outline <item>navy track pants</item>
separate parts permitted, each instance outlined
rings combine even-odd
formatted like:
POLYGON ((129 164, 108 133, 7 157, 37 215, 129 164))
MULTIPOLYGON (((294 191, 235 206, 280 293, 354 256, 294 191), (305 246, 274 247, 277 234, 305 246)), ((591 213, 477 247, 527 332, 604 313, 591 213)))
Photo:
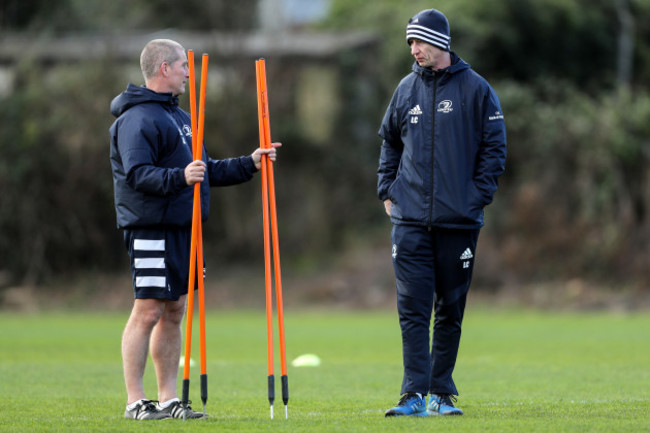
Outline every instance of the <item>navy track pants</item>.
POLYGON ((404 376, 400 393, 413 392, 459 395, 452 377, 458 352, 467 293, 471 281, 479 229, 446 229, 404 225, 394 225, 392 232, 393 248, 392 252, 397 292, 397 305, 402 337, 404 376), (430 332, 432 313, 434 318, 432 343, 430 351, 430 332))

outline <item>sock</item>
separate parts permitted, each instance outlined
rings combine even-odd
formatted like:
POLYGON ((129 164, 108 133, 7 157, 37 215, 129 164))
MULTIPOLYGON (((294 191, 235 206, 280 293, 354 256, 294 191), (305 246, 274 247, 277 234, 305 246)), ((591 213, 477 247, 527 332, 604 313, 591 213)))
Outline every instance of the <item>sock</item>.
POLYGON ((165 402, 161 402, 158 404, 160 408, 164 409, 171 405, 172 403, 180 401, 180 399, 178 398, 173 398, 165 402))
POLYGON ((128 410, 132 410, 140 403, 146 401, 146 399, 141 399, 129 404, 128 403, 126 407, 128 410))

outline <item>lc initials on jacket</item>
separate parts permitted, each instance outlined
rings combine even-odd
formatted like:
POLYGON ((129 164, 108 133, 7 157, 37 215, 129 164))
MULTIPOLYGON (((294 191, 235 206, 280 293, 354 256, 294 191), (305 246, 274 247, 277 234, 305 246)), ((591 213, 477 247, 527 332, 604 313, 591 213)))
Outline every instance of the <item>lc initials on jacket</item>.
POLYGON ((378 171, 378 196, 382 201, 388 199, 392 201, 391 217, 392 223, 449 228, 478 228, 483 226, 483 210, 492 200, 498 186, 497 179, 505 170, 506 148, 505 124, 498 97, 489 84, 455 53, 451 52, 451 65, 445 69, 434 71, 414 63, 412 72, 401 81, 394 94, 382 122, 378 135, 383 138, 378 171))

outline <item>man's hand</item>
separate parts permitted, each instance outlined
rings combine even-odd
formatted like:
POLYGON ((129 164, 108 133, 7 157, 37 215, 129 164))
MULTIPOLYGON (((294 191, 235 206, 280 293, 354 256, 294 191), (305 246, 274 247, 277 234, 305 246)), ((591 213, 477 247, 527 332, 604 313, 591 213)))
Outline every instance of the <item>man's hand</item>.
POLYGON ((261 168, 261 161, 262 155, 268 155, 271 161, 275 161, 277 156, 276 148, 282 146, 282 143, 276 142, 271 143, 272 148, 268 149, 259 148, 254 151, 251 156, 255 165, 258 170, 261 168))
POLYGON ((186 166, 184 173, 185 173, 185 177, 186 183, 190 186, 198 182, 202 182, 204 179, 206 168, 206 164, 201 160, 195 160, 186 166))
POLYGON ((383 203, 384 203, 385 209, 386 212, 389 217, 391 216, 391 212, 392 202, 390 199, 386 199, 383 203))

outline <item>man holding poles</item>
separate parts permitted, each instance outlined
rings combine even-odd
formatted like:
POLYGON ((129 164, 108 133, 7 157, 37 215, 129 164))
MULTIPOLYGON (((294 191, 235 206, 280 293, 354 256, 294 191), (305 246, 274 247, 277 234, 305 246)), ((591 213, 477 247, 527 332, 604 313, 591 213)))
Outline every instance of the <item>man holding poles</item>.
POLYGON ((131 84, 111 102, 111 112, 117 119, 110 128, 111 143, 110 151, 118 229, 123 229, 125 244, 130 257, 135 301, 122 338, 122 352, 127 404, 124 417, 128 419, 201 418, 204 414, 182 406, 176 390, 182 335, 180 326, 185 312, 188 286, 194 183, 201 183, 202 219, 209 217, 209 187, 232 185, 248 181, 260 168, 263 154, 275 161, 278 142, 267 149, 258 148, 249 156, 220 160, 210 159, 203 150, 202 160, 193 160, 190 115, 178 106, 178 97, 184 93, 189 73, 187 56, 183 47, 173 40, 158 39, 149 42, 142 50, 140 62, 146 86, 140 87, 131 84), (143 388, 143 377, 149 350, 153 360, 158 386, 158 402, 147 399, 143 388))

